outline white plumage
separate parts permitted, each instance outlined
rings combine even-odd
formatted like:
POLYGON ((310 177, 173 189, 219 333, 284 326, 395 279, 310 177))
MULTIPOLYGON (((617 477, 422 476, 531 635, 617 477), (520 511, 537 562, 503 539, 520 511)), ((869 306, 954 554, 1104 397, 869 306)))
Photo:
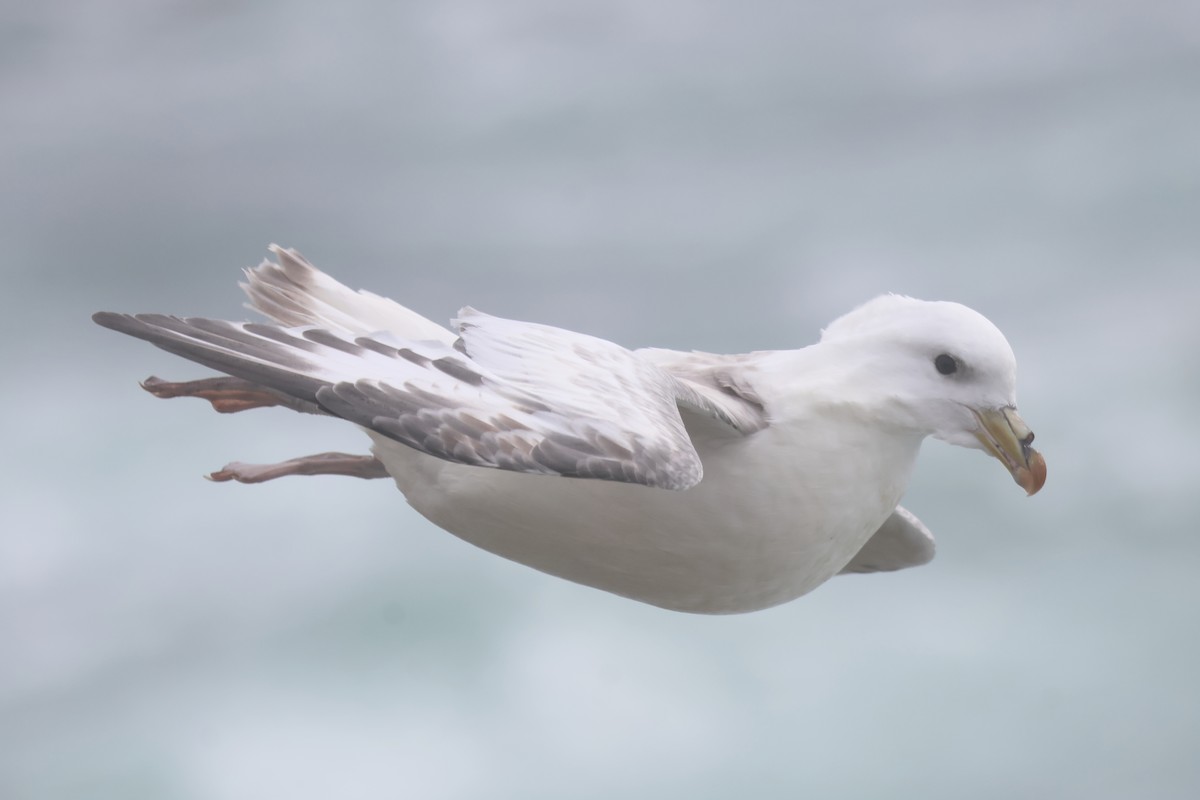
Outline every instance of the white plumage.
POLYGON ((831 324, 818 344, 801 349, 727 356, 652 349, 632 351, 593 336, 462 310, 452 332, 383 297, 348 289, 311 266, 297 252, 271 246, 278 260, 247 271, 246 294, 273 325, 147 315, 96 314, 95 320, 236 378, 171 385, 153 378, 146 386, 160 396, 201 395, 223 411, 275 404, 338 416, 360 425, 372 439, 374 458, 326 454, 269 466, 232 464, 214 476, 254 482, 284 474, 333 473, 392 478, 413 507, 439 526, 485 549, 555 575, 670 609, 708 613, 748 612, 797 598, 837 573, 889 570, 925 563, 933 556, 933 539, 916 517, 898 506, 925 436, 986 450, 1001 459, 1030 494, 1045 482, 1045 464, 1015 410, 1015 360, 1005 338, 989 321, 963 305, 881 296, 831 324))

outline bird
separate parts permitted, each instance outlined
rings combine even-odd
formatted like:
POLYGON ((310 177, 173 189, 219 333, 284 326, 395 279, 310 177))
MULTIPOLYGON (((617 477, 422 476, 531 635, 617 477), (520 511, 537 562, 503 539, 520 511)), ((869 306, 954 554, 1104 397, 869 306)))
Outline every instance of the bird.
POLYGON ((935 552, 929 528, 900 504, 926 437, 982 451, 999 460, 1028 495, 1041 490, 1047 466, 1016 406, 1016 358, 1004 335, 983 315, 961 304, 883 293, 836 319, 807 347, 727 355, 652 348, 632 350, 595 336, 462 308, 448 329, 381 295, 351 289, 314 267, 297 250, 270 245, 271 258, 244 272, 248 304, 270 322, 237 322, 156 314, 95 313, 93 321, 224 374, 177 383, 150 376, 141 386, 159 398, 199 397, 224 414, 269 407, 337 417, 359 426, 371 440, 370 454, 321 453, 272 464, 231 463, 207 477, 217 482, 258 483, 290 475, 332 475, 391 479, 412 507, 435 525, 482 549, 552 575, 666 609, 699 614, 731 614, 758 611, 800 598, 837 574, 891 571, 926 564, 935 552))

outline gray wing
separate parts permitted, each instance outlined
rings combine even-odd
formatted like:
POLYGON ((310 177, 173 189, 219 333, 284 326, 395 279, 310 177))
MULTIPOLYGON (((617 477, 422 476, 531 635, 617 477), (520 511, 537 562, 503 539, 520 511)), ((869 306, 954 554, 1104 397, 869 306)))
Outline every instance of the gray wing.
POLYGON ((891 571, 923 565, 932 560, 935 554, 935 542, 932 534, 919 519, 905 508, 898 506, 893 513, 842 570, 840 574, 891 571))
POLYGON ((671 489, 686 489, 702 479, 702 465, 680 417, 679 405, 722 419, 737 416, 722 404, 700 395, 656 365, 613 343, 552 327, 501 319, 465 309, 457 321, 460 339, 452 345, 434 341, 399 342, 323 329, 151 315, 96 314, 96 323, 146 340, 161 348, 220 371, 319 405, 325 410, 429 454, 460 463, 524 472, 621 481, 671 489))

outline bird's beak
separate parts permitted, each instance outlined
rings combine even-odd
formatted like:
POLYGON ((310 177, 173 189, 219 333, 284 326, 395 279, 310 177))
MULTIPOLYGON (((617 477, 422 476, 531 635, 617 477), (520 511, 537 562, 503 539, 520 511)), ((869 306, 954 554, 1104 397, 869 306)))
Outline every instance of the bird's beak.
POLYGON ((1031 447, 1034 437, 1033 433, 1021 418, 1014 407, 1002 407, 993 409, 972 410, 979 423, 979 427, 974 433, 986 451, 999 460, 1008 468, 1014 479, 1030 496, 1042 489, 1047 473, 1045 460, 1039 452, 1031 447))

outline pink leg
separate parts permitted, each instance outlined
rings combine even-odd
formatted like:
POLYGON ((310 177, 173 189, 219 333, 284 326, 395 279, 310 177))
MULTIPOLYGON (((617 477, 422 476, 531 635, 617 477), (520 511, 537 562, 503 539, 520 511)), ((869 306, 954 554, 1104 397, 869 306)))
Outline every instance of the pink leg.
POLYGON ((307 413, 321 414, 326 413, 314 404, 287 396, 242 379, 226 376, 182 382, 168 382, 151 375, 140 384, 142 388, 159 398, 196 397, 207 400, 218 413, 234 413, 255 408, 279 406, 307 413))
POLYGON ((248 484, 259 483, 290 475, 338 475, 370 479, 389 477, 382 463, 372 456, 360 456, 335 452, 328 452, 294 459, 275 464, 248 464, 235 461, 206 477, 217 482, 235 481, 248 484))

